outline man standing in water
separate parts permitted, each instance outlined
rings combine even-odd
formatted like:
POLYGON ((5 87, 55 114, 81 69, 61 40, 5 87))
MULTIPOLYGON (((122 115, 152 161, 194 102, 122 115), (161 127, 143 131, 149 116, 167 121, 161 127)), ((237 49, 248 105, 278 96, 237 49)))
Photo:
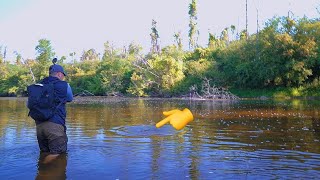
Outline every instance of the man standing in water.
POLYGON ((50 66, 49 71, 49 76, 43 79, 40 83, 43 84, 53 84, 53 86, 55 97, 55 109, 54 113, 52 117, 45 121, 40 121, 35 118, 38 144, 40 149, 41 155, 45 155, 43 163, 47 163, 56 158, 59 154, 66 153, 67 149, 67 144, 68 140, 66 132, 65 120, 66 118, 66 103, 73 101, 73 94, 70 86, 64 79, 66 74, 62 66, 55 64, 56 58, 53 61, 54 64, 50 66))

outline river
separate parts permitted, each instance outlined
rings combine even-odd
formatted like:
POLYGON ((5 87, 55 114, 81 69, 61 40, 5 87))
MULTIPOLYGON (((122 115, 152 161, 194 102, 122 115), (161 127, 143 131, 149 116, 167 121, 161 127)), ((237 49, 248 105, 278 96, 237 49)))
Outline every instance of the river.
POLYGON ((40 157, 36 136, 34 122, 29 116, 25 98, 0 98, 0 179, 47 179, 51 177, 58 179, 294 179, 315 179, 320 177, 320 120, 319 116, 320 102, 313 100, 242 100, 234 101, 174 99, 130 98, 89 97, 82 99, 77 97, 74 102, 67 105, 67 115, 68 153, 60 156, 50 164, 38 164, 40 157), (190 122, 186 127, 178 131, 168 124, 160 128, 156 128, 155 124, 163 118, 162 111, 177 109, 189 108, 194 116, 194 121, 190 122))

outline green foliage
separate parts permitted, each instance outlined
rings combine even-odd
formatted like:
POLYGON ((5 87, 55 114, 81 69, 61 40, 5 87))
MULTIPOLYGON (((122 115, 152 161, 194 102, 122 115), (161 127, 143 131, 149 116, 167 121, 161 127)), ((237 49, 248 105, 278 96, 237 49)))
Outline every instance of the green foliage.
POLYGON ((0 46, 0 64, 4 63, 4 55, 2 53, 2 46, 0 46))
POLYGON ((187 76, 180 81, 175 84, 176 85, 172 87, 171 91, 172 95, 176 96, 185 95, 189 93, 191 89, 189 89, 193 86, 197 87, 197 89, 200 89, 202 81, 202 79, 197 76, 187 76))
POLYGON ((159 84, 161 89, 168 90, 178 81, 179 81, 184 77, 182 69, 183 69, 183 62, 170 56, 162 55, 158 56, 155 56, 151 59, 148 61, 154 73, 158 75, 157 78, 154 79, 157 84, 159 84))
POLYGON ((142 47, 139 45, 134 43, 130 43, 128 49, 129 57, 127 58, 131 61, 135 60, 136 57, 140 56, 141 50, 142 52, 142 47))
POLYGON ((39 63, 44 65, 45 64, 51 63, 51 61, 53 58, 55 54, 51 45, 51 42, 49 40, 45 39, 41 39, 37 42, 39 43, 36 47, 35 49, 38 55, 36 59, 39 63))
MULTIPOLYGON (((132 43, 126 48, 120 49, 115 48, 107 42, 104 45, 104 51, 101 60, 98 53, 93 49, 84 52, 79 60, 75 60, 75 53, 70 53, 73 62, 66 64, 64 56, 59 59, 59 63, 65 68, 68 74, 67 78, 76 94, 87 91, 96 95, 106 95, 110 93, 121 93, 136 96, 177 96, 189 93, 192 87, 201 92, 201 84, 204 79, 210 80, 211 85, 232 89, 231 92, 242 97, 264 96, 272 97, 319 96, 320 60, 320 21, 305 18, 297 19, 286 17, 275 17, 267 22, 265 28, 258 33, 249 36, 244 29, 234 37, 235 26, 225 27, 218 38, 209 32, 208 47, 197 47, 195 41, 197 13, 196 1, 192 0, 189 6, 190 23, 189 42, 193 50, 186 52, 182 50, 181 37, 180 32, 174 35, 176 44, 167 46, 160 50, 158 42, 159 37, 155 21, 153 21, 152 34, 154 49, 145 56, 141 54, 142 49, 139 45, 132 43)), ((0 51, 0 95, 20 95, 24 93, 27 85, 33 82, 29 69, 30 67, 38 80, 48 75, 48 68, 54 55, 53 49, 49 40, 41 39, 36 47, 37 55, 36 59, 25 60, 17 53, 15 66, 5 63, 0 51)))
POLYGON ((7 63, 2 67, 4 67, 11 73, 7 75, 7 77, 0 80, 0 95, 2 96, 21 95, 25 93, 27 85, 31 84, 32 82, 32 77, 31 77, 27 68, 22 66, 14 65, 12 65, 7 63))
MULTIPOLYGON (((106 50, 102 60, 97 71, 97 74, 99 74, 101 79, 101 85, 103 90, 106 94, 109 93, 118 92, 125 93, 128 86, 129 86, 128 79, 130 79, 130 75, 132 70, 132 66, 130 61, 128 59, 124 58, 122 54, 112 53, 106 50)), ((137 51, 131 51, 131 53, 135 53, 137 51)))
POLYGON ((217 58, 219 71, 225 79, 225 83, 232 87, 247 88, 285 87, 298 87, 309 81, 313 74, 315 67, 319 65, 317 59, 317 41, 311 36, 306 37, 306 33, 301 28, 298 24, 305 24, 308 22, 303 21, 303 23, 296 23, 291 19, 275 18, 267 23, 267 27, 258 34, 251 36, 245 41, 240 39, 238 42, 231 43, 229 47, 221 51, 217 58))
POLYGON ((98 85, 101 83, 101 80, 99 76, 93 75, 85 75, 81 76, 78 76, 72 79, 74 80, 70 81, 70 85, 72 88, 73 92, 75 95, 83 93, 91 93, 95 95, 105 95, 103 90, 101 86, 98 85))
POLYGON ((143 76, 138 74, 135 72, 134 71, 130 79, 132 84, 128 87, 127 92, 128 93, 135 96, 142 97, 142 96, 146 96, 145 89, 146 91, 147 86, 144 81, 143 78, 143 76))
POLYGON ((48 71, 49 67, 52 63, 51 62, 55 54, 50 41, 46 39, 41 39, 37 42, 39 43, 36 47, 35 49, 37 53, 36 61, 37 62, 33 64, 32 69, 36 79, 36 81, 38 81, 43 78, 47 76, 48 76, 48 71))
POLYGON ((184 77, 183 69, 184 71, 183 53, 180 49, 175 46, 170 46, 163 48, 161 54, 154 54, 150 55, 147 60, 142 59, 135 61, 135 65, 136 69, 134 75, 138 76, 132 79, 138 82, 133 81, 133 85, 130 89, 131 92, 135 92, 132 89, 136 88, 136 92, 138 92, 142 89, 146 89, 144 93, 139 94, 144 94, 151 91, 153 94, 162 95, 162 96, 170 92, 171 88, 178 82, 182 80, 184 77), (144 84, 143 86, 139 86, 136 84, 144 84))
POLYGON ((87 51, 83 51, 83 53, 81 57, 80 56, 80 61, 86 61, 84 62, 91 61, 99 61, 99 56, 94 49, 90 49, 87 51))
POLYGON ((183 48, 182 41, 181 32, 176 33, 174 35, 175 41, 177 45, 177 46, 181 51, 183 48))

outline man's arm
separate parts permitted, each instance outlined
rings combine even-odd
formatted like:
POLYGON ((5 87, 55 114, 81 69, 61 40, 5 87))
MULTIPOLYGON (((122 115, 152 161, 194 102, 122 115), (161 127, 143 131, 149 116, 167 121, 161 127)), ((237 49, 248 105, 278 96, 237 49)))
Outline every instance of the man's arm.
POLYGON ((72 90, 68 82, 67 91, 67 102, 71 102, 73 99, 73 95, 72 90))

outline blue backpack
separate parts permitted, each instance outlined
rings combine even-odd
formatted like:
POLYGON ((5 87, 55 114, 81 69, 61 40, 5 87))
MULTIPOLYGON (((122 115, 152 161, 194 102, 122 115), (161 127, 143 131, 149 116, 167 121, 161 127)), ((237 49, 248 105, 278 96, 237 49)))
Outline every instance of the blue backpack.
POLYGON ((29 112, 28 116, 31 116, 34 120, 39 121, 46 121, 48 120, 54 115, 57 108, 57 101, 56 96, 54 90, 54 85, 51 83, 47 84, 43 84, 37 83, 39 84, 33 84, 27 87, 28 96, 28 100, 27 107, 29 108, 29 112))

